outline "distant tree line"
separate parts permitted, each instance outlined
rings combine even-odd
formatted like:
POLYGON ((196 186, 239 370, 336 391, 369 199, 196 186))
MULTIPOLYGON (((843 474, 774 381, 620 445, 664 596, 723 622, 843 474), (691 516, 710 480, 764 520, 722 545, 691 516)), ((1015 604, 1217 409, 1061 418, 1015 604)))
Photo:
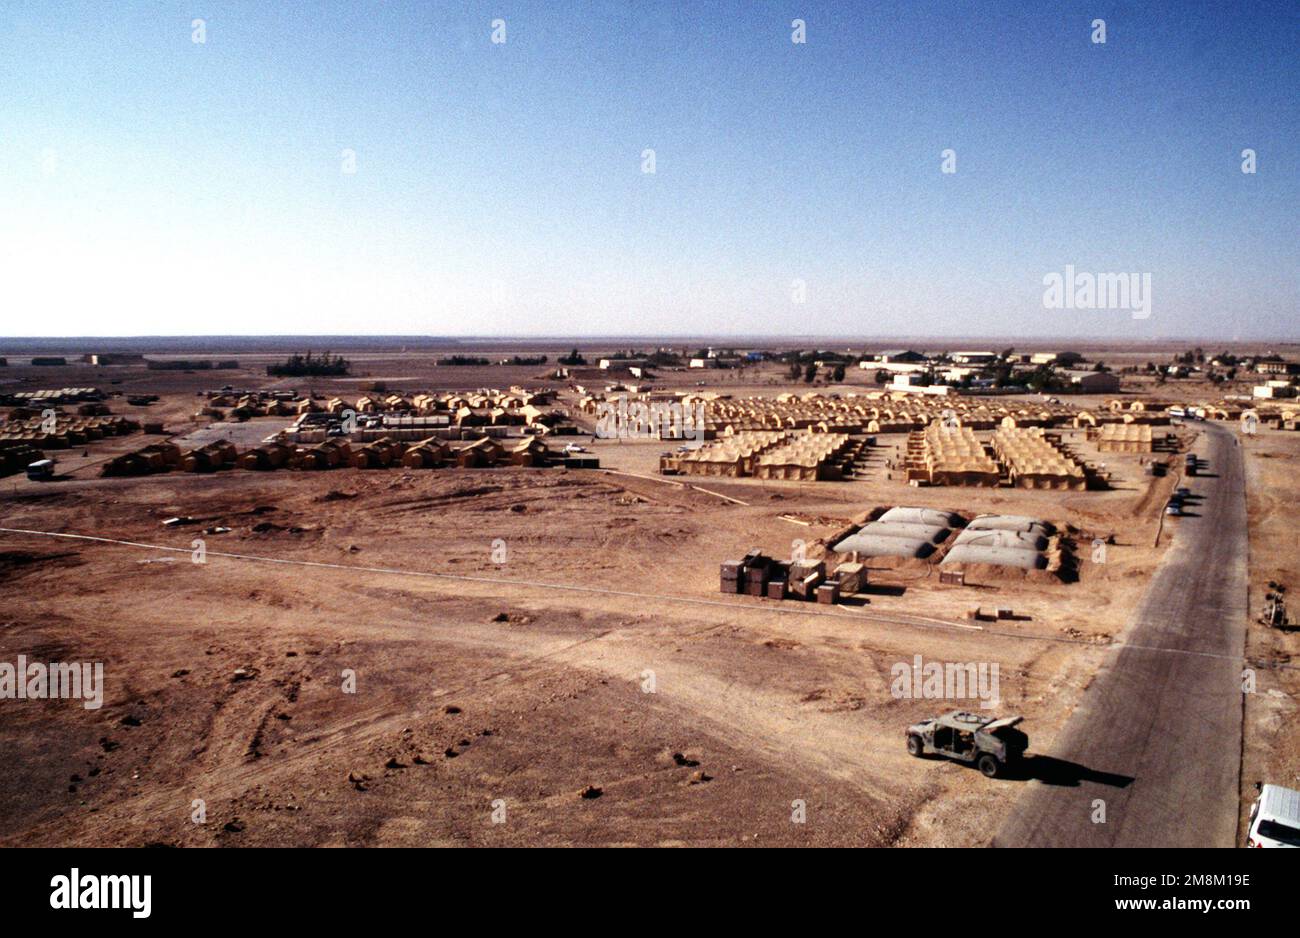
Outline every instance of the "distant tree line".
POLYGON ((441 366, 485 366, 490 364, 489 360, 485 358, 457 355, 437 359, 437 364, 441 366))
POLYGON ((267 374, 271 376, 339 376, 349 374, 350 363, 341 356, 333 356, 328 351, 317 357, 313 352, 309 351, 305 354, 292 354, 285 361, 267 366, 267 374))

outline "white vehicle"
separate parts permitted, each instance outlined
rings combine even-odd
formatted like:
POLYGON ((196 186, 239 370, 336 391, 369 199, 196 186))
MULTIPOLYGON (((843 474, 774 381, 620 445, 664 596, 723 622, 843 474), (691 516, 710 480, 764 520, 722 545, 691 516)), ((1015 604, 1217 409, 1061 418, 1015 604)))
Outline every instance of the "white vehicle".
POLYGON ((1300 791, 1276 785, 1266 784, 1260 787, 1260 795, 1252 807, 1247 835, 1247 847, 1300 847, 1300 791))
POLYGON ((565 453, 583 453, 587 452, 586 448, 575 443, 569 443, 564 446, 562 451, 565 453))

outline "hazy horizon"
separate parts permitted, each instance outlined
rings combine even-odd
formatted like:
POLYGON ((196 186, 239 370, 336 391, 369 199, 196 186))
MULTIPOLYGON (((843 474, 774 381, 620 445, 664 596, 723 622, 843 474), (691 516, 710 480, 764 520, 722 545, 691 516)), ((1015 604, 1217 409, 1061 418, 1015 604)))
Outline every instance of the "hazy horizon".
POLYGON ((146 354, 219 352, 225 350, 238 350, 253 354, 289 351, 351 351, 390 350, 397 346, 425 348, 515 345, 521 347, 622 346, 644 351, 657 346, 709 346, 748 348, 793 348, 819 343, 829 350, 850 346, 869 348, 915 346, 918 350, 949 351, 996 346, 994 352, 1008 347, 1023 350, 1096 347, 1121 350, 1163 347, 1193 348, 1199 345, 1213 351, 1232 346, 1288 348, 1300 344, 1300 336, 1233 339, 1209 336, 1189 336, 1119 340, 1111 336, 1033 337, 988 334, 792 335, 749 335, 741 337, 716 334, 645 335, 641 334, 527 335, 309 334, 260 334, 116 336, 0 336, 0 355, 34 353, 142 352, 146 354))

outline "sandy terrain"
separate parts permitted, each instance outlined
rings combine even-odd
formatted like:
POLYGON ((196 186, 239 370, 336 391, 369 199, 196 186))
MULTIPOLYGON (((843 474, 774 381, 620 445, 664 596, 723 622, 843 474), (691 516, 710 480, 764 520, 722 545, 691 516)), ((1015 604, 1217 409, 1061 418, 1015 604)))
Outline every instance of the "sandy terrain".
MULTIPOLYGON (((613 472, 516 469, 185 474, 98 480, 96 463, 146 441, 138 434, 61 460, 71 480, 45 486, 13 478, 0 481, 0 526, 172 546, 172 552, 111 543, 0 533, 0 660, 103 661, 104 707, 87 711, 75 701, 4 701, 0 706, 0 754, 13 769, 0 794, 2 844, 603 844, 986 845, 1026 782, 988 779, 955 764, 907 757, 902 730, 909 722, 969 702, 896 698, 890 693, 891 665, 923 660, 998 664, 1002 710, 1024 713, 1032 749, 1046 750, 1096 670, 1102 646, 1118 636, 1169 540, 1158 511, 1175 479, 1147 479, 1133 457, 1111 457, 1115 491, 1070 493, 909 487, 887 476, 883 450, 863 479, 838 484, 697 480, 702 491, 651 476, 665 444, 596 442, 592 449, 613 472), (823 607, 718 594, 717 565, 756 546, 786 557, 796 537, 814 544, 872 508, 895 503, 1035 515, 1074 529, 1080 560, 1078 583, 1007 581, 943 588, 929 566, 872 571, 877 586, 854 605, 823 607), (974 624, 963 617, 973 607, 1012 606, 1016 620, 974 624), (1105 564, 1091 562, 1090 538, 1111 535, 1105 564), (207 563, 190 562, 194 538, 204 538, 207 563), (195 526, 163 527, 174 514, 197 518, 195 526)), ((251 371, 242 381, 218 373, 155 379, 180 382, 151 411, 189 433, 198 389, 224 383, 264 386, 251 371)), ((1285 496, 1271 493, 1291 481, 1280 459, 1251 459, 1271 497, 1251 503, 1265 536, 1286 543, 1285 496)), ((1249 705, 1284 706, 1264 690, 1277 672, 1261 672, 1261 692, 1249 705)), ((1283 734, 1285 712, 1254 724, 1283 734)), ((1296 773, 1294 739, 1289 762, 1269 770, 1296 773)))
POLYGON ((1297 556, 1295 506, 1300 500, 1300 441, 1294 433, 1262 432, 1254 437, 1242 436, 1246 459, 1250 538, 1250 608, 1252 620, 1247 633, 1247 652, 1255 680, 1255 691, 1245 695, 1246 743, 1243 755, 1243 832, 1245 812, 1255 797, 1256 781, 1300 788, 1300 722, 1296 700, 1300 692, 1300 633, 1266 627, 1256 621, 1263 612, 1270 581, 1287 588, 1290 621, 1300 619, 1300 601, 1291 592, 1300 581, 1300 560, 1297 556))
MULTIPOLYGON (((1091 670, 1093 645, 1058 640, 1101 629, 1135 595, 1123 570, 1102 611, 1080 583, 1055 589, 1069 598, 1051 617, 1003 623, 1003 634, 875 622, 867 613, 957 617, 971 602, 970 591, 911 588, 900 575, 901 595, 873 594, 867 607, 825 610, 715 594, 717 562, 757 543, 780 551, 793 530, 777 512, 850 513, 856 504, 785 497, 777 505, 745 508, 698 493, 595 473, 532 472, 343 472, 180 476, 93 483, 9 499, 4 526, 94 534, 188 549, 197 529, 162 529, 161 519, 181 512, 234 531, 206 537, 209 552, 480 577, 474 582, 209 557, 205 565, 132 547, 4 536, 7 604, 3 654, 106 662, 107 702, 96 712, 60 700, 7 708, 0 744, 23 776, 5 790, 4 837, 12 842, 327 843, 510 842, 731 842, 749 838, 774 843, 979 843, 992 833, 987 820, 1015 794, 957 766, 909 760, 901 745, 901 727, 935 710, 936 702, 896 700, 889 695, 889 665, 925 659, 998 662, 1004 706, 1029 714, 1037 740, 1048 737, 1091 670), (213 823, 194 826, 188 820, 192 799, 205 798, 213 823), (511 821, 502 829, 486 820, 493 799, 504 798, 511 821), (615 592, 569 592, 520 583, 572 584, 615 592), (807 825, 788 820, 795 798, 810 806, 807 825), (340 691, 345 667, 358 674, 356 694, 340 691), (497 538, 508 546, 505 565, 491 561, 497 538), (370 776, 363 793, 347 780, 350 771, 370 776), (587 784, 605 790, 598 800, 577 797, 587 784), (952 810, 973 800, 985 807, 974 814, 952 810), (656 693, 641 691, 649 670, 656 693)), ((1050 608, 1053 589, 1037 586, 1017 606, 1050 608)))

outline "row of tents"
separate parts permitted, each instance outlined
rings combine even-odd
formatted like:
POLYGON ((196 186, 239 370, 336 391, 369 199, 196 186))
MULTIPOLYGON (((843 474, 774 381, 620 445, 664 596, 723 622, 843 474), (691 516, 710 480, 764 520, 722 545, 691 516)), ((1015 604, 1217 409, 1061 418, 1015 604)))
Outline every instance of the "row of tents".
POLYGON ((1087 477, 1083 466, 1061 449, 1059 435, 1048 435, 1040 428, 999 428, 992 436, 992 446, 1000 462, 1006 466, 1010 483, 1017 487, 1039 489, 1082 490, 1087 487, 1087 477))
POLYGON ((1169 433, 1156 434, 1150 424, 1127 423, 1107 423, 1099 426, 1089 428, 1086 433, 1087 440, 1095 444, 1100 452, 1133 453, 1153 453, 1157 448, 1166 445, 1169 433))
POLYGON ((999 467, 988 455, 983 444, 976 438, 973 430, 967 426, 945 426, 935 422, 923 430, 909 433, 905 458, 906 477, 909 482, 920 481, 933 485, 998 486, 1001 476, 999 467))
POLYGON ((868 441, 852 439, 848 434, 759 430, 738 432, 713 441, 695 450, 661 455, 659 471, 664 474, 676 474, 812 481, 843 478, 852 473, 854 464, 868 445, 868 441))
MULTIPOLYGON (((1112 399, 1096 409, 1082 410, 1058 401, 1030 402, 954 396, 935 398, 885 391, 829 395, 819 392, 787 393, 772 397, 750 396, 734 397, 716 392, 689 393, 589 394, 579 400, 577 409, 591 415, 613 402, 677 403, 690 415, 702 403, 705 416, 700 435, 705 441, 746 432, 809 430, 826 433, 906 433, 921 431, 934 422, 980 431, 1002 428, 1096 428, 1111 424, 1165 426, 1182 411, 1193 411, 1209 419, 1236 420, 1253 405, 1228 399, 1191 405, 1151 399, 1112 399)), ((1263 408, 1258 413, 1265 424, 1288 428, 1300 425, 1300 415, 1295 407, 1263 408)))
POLYGON ((907 481, 927 484, 996 487, 1005 479, 1011 486, 1040 489, 1081 490, 1087 488, 1088 478, 1084 466, 1060 448, 1059 434, 1050 434, 1041 428, 1002 426, 994 430, 989 446, 980 441, 970 427, 936 424, 909 434, 905 462, 907 481))
POLYGON ((385 438, 358 445, 336 438, 305 446, 270 441, 240 453, 233 444, 222 440, 206 444, 184 454, 175 443, 157 443, 118 457, 105 464, 101 471, 104 476, 140 475, 173 470, 205 472, 236 468, 267 471, 281 469, 386 468, 390 467, 427 468, 450 466, 465 468, 483 468, 501 465, 542 466, 549 464, 551 455, 545 444, 532 436, 505 443, 489 438, 455 444, 436 438, 410 443, 385 438))
POLYGON ((656 392, 640 395, 587 395, 578 401, 578 410, 594 415, 612 403, 679 403, 686 414, 692 414, 703 404, 704 420, 702 438, 708 441, 747 432, 808 430, 812 432, 853 434, 920 431, 939 418, 945 423, 984 431, 1000 426, 1072 426, 1077 410, 1059 403, 1027 403, 951 397, 937 400, 908 395, 896 400, 887 392, 872 392, 862 394, 828 395, 816 391, 803 394, 786 393, 773 397, 749 396, 735 398, 714 392, 677 394, 667 398, 656 392))
POLYGON ((38 416, 22 419, 9 418, 0 424, 0 441, 16 441, 25 443, 38 449, 66 449, 73 446, 81 446, 108 437, 125 435, 141 430, 140 423, 132 419, 117 415, 99 416, 85 416, 57 413, 50 419, 38 416))
POLYGON ((853 441, 848 434, 834 433, 804 433, 793 435, 781 444, 759 455, 752 469, 756 478, 810 481, 825 479, 840 479, 851 473, 854 462, 864 446, 864 441, 853 441))

